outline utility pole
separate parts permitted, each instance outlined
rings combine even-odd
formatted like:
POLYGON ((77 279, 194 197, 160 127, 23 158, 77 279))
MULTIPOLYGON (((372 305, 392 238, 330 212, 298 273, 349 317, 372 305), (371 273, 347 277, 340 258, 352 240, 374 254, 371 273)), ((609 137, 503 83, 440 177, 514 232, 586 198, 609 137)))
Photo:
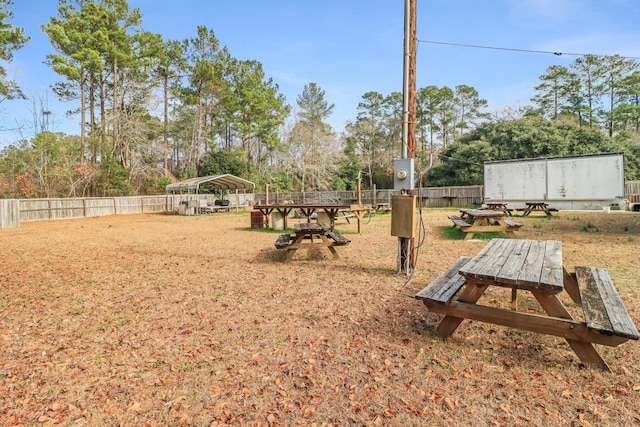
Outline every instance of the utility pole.
POLYGON ((408 67, 409 67, 407 91, 408 105, 407 136, 407 158, 416 158, 416 66, 417 44, 417 0, 409 0, 410 6, 410 14, 409 46, 408 67))
MULTIPOLYGON (((417 19, 417 0, 405 0, 404 59, 403 94, 403 108, 402 159, 415 159, 416 155, 416 85, 417 19)), ((408 274, 412 273, 415 267, 416 259, 414 237, 398 237, 398 272, 408 274)), ((414 176, 407 177, 412 183, 409 189, 404 190, 404 195, 409 196, 409 200, 413 205, 413 213, 410 217, 412 225, 415 217, 415 188, 413 184, 414 176)), ((413 166, 408 170, 413 171, 413 166)))

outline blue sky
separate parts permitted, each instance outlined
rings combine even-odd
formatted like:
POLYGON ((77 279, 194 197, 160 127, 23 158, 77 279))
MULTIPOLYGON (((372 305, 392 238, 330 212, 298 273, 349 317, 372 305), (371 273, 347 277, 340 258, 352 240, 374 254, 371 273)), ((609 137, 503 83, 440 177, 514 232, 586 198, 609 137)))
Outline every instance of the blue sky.
MULTIPOLYGON (((267 77, 271 77, 293 107, 305 84, 315 81, 326 93, 326 100, 336 105, 329 122, 340 133, 346 122, 355 119, 363 93, 375 91, 385 95, 402 89, 404 0, 129 0, 130 8, 140 8, 143 14, 143 29, 163 35, 165 39, 182 39, 195 37, 198 24, 208 26, 237 59, 256 59, 262 63, 267 77)), ((494 47, 585 54, 621 55, 640 58, 640 28, 637 24, 640 8, 639 0, 418 0, 417 35, 418 40, 494 47)), ((430 85, 454 87, 463 84, 475 87, 493 110, 510 104, 529 103, 540 77, 550 65, 570 65, 577 56, 533 53, 443 45, 419 42, 417 61, 417 87, 430 85)), ((77 134, 79 117, 66 118, 64 112, 77 105, 59 102, 48 88, 59 79, 43 62, 52 49, 39 27, 57 13, 57 0, 13 0, 14 25, 23 27, 32 39, 24 48, 15 53, 13 64, 4 64, 10 76, 14 76, 27 96, 33 99, 47 99, 54 118, 53 130, 77 134)), ((33 101, 14 100, 0 103, 0 128, 15 128, 18 123, 28 125, 23 135, 30 137, 28 126, 32 121, 33 101)), ((0 134, 0 148, 19 139, 19 133, 3 130, 0 134)))

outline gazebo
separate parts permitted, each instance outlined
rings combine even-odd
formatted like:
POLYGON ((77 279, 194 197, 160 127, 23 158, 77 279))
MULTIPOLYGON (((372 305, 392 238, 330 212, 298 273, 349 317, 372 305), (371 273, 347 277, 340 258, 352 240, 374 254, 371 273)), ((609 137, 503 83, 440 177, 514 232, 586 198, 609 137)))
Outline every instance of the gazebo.
MULTIPOLYGON (((170 184, 166 186, 166 192, 175 195, 180 195, 177 205, 179 206, 183 204, 188 205, 192 208, 191 212, 186 211, 183 213, 198 213, 200 205, 200 199, 203 189, 218 189, 222 191, 226 190, 228 191, 235 190, 236 201, 235 206, 246 203, 247 198, 245 193, 254 193, 256 185, 252 182, 230 174, 223 175, 198 177, 170 184), (243 190, 243 203, 240 203, 240 190, 243 190), (183 201, 183 194, 187 197, 183 201), (189 205, 193 201, 195 205, 189 205)), ((173 204, 175 204, 175 197, 172 197, 173 204)), ((208 190, 205 194, 211 194, 208 190)))

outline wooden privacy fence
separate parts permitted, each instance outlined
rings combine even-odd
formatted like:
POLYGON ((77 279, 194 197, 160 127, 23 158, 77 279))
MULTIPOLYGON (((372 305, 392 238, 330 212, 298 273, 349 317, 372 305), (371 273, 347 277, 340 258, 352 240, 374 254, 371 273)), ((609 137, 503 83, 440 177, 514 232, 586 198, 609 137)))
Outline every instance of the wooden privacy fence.
POLYGON ((118 214, 161 213, 168 211, 167 207, 171 196, 134 196, 130 197, 86 198, 35 199, 23 199, 19 200, 20 221, 28 222, 33 221, 94 217, 118 214))
MULTIPOLYGON (((469 206, 483 203, 483 186, 460 186, 458 187, 429 187, 416 190, 416 194, 420 203, 424 207, 469 206)), ((260 204, 271 203, 280 204, 284 203, 301 204, 307 203, 320 204, 354 204, 358 201, 356 191, 326 191, 322 192, 273 192, 268 194, 262 193, 255 193, 255 201, 260 204)), ((361 195, 361 202, 366 205, 374 205, 384 203, 390 203, 392 195, 399 195, 400 191, 384 189, 384 190, 375 189, 373 190, 362 190, 361 195)))
MULTIPOLYGON (((186 201, 203 200, 212 201, 216 199, 215 195, 178 194, 174 195, 91 198, 19 199, 0 199, 0 228, 16 228, 22 222, 104 216, 118 214, 164 213, 173 213, 178 211, 178 206, 186 201)), ((484 186, 461 186, 457 187, 428 187, 415 190, 421 207, 443 207, 472 206, 482 204, 484 197, 484 186)), ((282 203, 288 201, 298 203, 354 204, 357 200, 356 191, 327 191, 325 192, 300 192, 272 193, 268 195, 270 203, 282 203)), ((398 191, 373 189, 361 191, 361 203, 372 205, 390 203, 392 195, 400 193, 398 191)), ((265 203, 267 195, 263 193, 255 194, 230 194, 224 197, 230 200, 232 206, 242 208, 252 203, 265 203)), ((640 181, 630 181, 625 183, 625 197, 629 203, 640 203, 640 181)))
POLYGON ((15 199, 0 199, 0 228, 14 228, 19 226, 20 222, 20 216, 19 201, 15 199))
MULTIPOLYGON (((210 194, 172 194, 170 195, 91 198, 60 198, 38 199, 0 199, 0 228, 12 228, 19 227, 20 223, 24 222, 92 217, 123 214, 162 213, 177 213, 181 203, 188 203, 200 201, 209 201, 213 203, 218 197, 210 194)), ((252 198, 253 194, 231 194, 225 196, 232 206, 244 208, 252 198)))
POLYGON ((625 183, 625 196, 626 200, 630 203, 640 203, 640 181, 629 181, 625 183))

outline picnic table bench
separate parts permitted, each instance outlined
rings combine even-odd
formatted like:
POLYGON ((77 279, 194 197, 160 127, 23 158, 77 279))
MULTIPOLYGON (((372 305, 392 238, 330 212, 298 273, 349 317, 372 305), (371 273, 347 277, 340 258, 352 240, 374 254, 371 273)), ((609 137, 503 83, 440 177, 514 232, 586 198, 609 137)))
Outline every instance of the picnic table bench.
POLYGON ((386 212, 391 211, 391 207, 390 203, 382 202, 380 202, 375 204, 374 209, 377 212, 386 212))
POLYGON ((458 226, 465 234, 465 240, 471 239, 475 233, 482 232, 505 232, 512 236, 515 236, 514 232, 519 230, 524 224, 504 219, 504 213, 486 209, 460 209, 461 214, 460 216, 449 214, 448 217, 453 223, 454 227, 458 226))
POLYGON ((638 340, 640 336, 605 268, 575 267, 575 273, 569 273, 562 264, 561 241, 493 239, 474 257, 461 257, 441 275, 415 295, 431 311, 445 315, 436 328, 436 334, 443 337, 450 336, 465 318, 564 338, 582 362, 609 371, 608 366, 592 344, 617 346, 630 339, 638 340), (511 310, 476 303, 489 286, 499 286, 511 289, 511 310), (527 291, 533 295, 545 314, 541 315, 517 311, 517 291, 527 291), (565 290, 571 299, 584 312, 584 321, 574 319, 557 296, 565 290))
POLYGON ((465 227, 471 227, 471 224, 467 223, 462 217, 456 215, 450 214, 449 213, 448 217, 454 224, 454 226, 465 227))
POLYGON ((280 234, 275 243, 276 249, 284 249, 288 251, 284 262, 290 261, 295 253, 299 249, 310 249, 316 247, 321 247, 328 248, 331 252, 335 259, 340 257, 335 249, 336 246, 346 246, 352 241, 340 233, 335 231, 331 231, 330 227, 322 223, 298 223, 294 225, 294 234, 280 234))

